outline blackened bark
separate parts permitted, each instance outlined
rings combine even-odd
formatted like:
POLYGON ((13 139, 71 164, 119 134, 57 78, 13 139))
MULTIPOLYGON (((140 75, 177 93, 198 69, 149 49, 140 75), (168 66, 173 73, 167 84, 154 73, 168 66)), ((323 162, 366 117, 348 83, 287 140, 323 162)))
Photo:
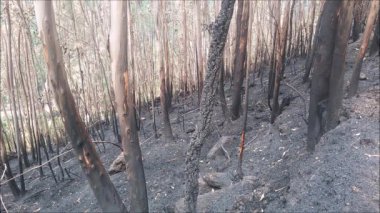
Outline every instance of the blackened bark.
POLYGON ((170 122, 169 112, 170 102, 170 92, 169 88, 168 65, 169 67, 168 60, 168 51, 167 42, 165 38, 165 32, 164 15, 161 13, 164 9, 166 3, 163 1, 158 2, 159 8, 157 15, 157 25, 161 27, 160 32, 157 28, 158 46, 159 52, 164 51, 160 59, 159 58, 160 64, 159 68, 160 70, 160 101, 163 119, 163 134, 166 140, 174 140, 174 139, 170 122))
POLYGON ((350 31, 350 24, 353 14, 353 2, 349 0, 346 0, 337 2, 329 1, 325 3, 321 18, 321 28, 318 34, 319 44, 316 51, 315 66, 315 73, 313 74, 312 85, 310 96, 308 134, 308 142, 307 147, 309 151, 313 151, 321 135, 327 131, 336 127, 339 122, 339 112, 341 108, 343 96, 344 68, 346 52, 350 31))
POLYGON ((221 70, 219 74, 220 76, 219 81, 219 85, 218 90, 220 103, 222 110, 223 116, 228 120, 230 119, 228 113, 227 104, 225 96, 224 85, 224 76, 225 72, 224 67, 224 61, 222 57, 222 63, 221 70))
POLYGON ((343 94, 345 63, 346 52, 351 28, 350 24, 352 20, 353 12, 353 1, 343 1, 339 14, 337 31, 335 39, 335 46, 333 56, 333 60, 331 68, 331 74, 329 82, 329 97, 327 105, 327 114, 326 131, 330 130, 334 128, 339 124, 339 120, 340 110, 342 106, 343 94))
POLYGON ((234 64, 233 87, 232 94, 231 117, 232 120, 236 120, 240 116, 239 113, 241 105, 241 89, 244 77, 244 73, 246 61, 247 51, 248 26, 249 14, 249 9, 247 6, 248 4, 242 0, 238 0, 238 7, 236 24, 237 28, 236 35, 237 41, 236 39, 235 54, 234 64))
POLYGON ((196 206, 198 193, 199 159, 201 149, 210 130, 211 119, 213 112, 213 107, 215 103, 215 97, 216 89, 218 86, 218 81, 219 73, 221 70, 224 46, 225 46, 227 36, 230 23, 232 17, 235 0, 223 0, 219 14, 213 24, 208 58, 207 63, 207 69, 206 76, 201 98, 200 111, 200 118, 194 138, 193 137, 186 155, 186 169, 185 173, 186 177, 185 190, 186 188, 185 201, 185 212, 196 212, 196 206))
POLYGON ((290 7, 290 2, 288 2, 285 11, 285 15, 282 22, 279 44, 278 45, 277 54, 276 71, 274 80, 273 101, 273 108, 271 116, 271 123, 274 123, 275 119, 280 112, 280 108, 278 99, 281 79, 282 78, 285 66, 284 61, 285 61, 287 38, 288 26, 290 7))
POLYGON ((306 83, 309 79, 310 74, 311 72, 311 68, 312 68, 315 55, 315 52, 318 45, 318 35, 320 30, 321 24, 320 26, 321 20, 321 14, 318 19, 317 24, 315 29, 315 33, 313 37, 313 43, 311 49, 308 53, 305 65, 305 72, 303 78, 303 83, 306 83))
MULTIPOLYGON (((17 198, 20 196, 20 190, 15 180, 16 179, 12 179, 13 177, 7 154, 5 147, 5 140, 4 142, 3 137, 2 122, 0 117, 0 150, 1 162, 5 164, 6 165, 6 169, 5 174, 8 180, 10 179, 12 180, 8 181, 8 186, 9 186, 14 197, 17 198)), ((1 103, 1 99, 0 101, 1 103)))
POLYGON ((321 27, 315 38, 318 40, 318 46, 315 51, 314 67, 314 71, 311 86, 308 123, 308 135, 307 148, 309 151, 313 151, 317 142, 324 131, 323 128, 323 115, 326 107, 324 103, 327 101, 329 90, 329 80, 334 48, 336 29, 338 17, 338 12, 342 1, 326 1, 323 6, 323 10, 320 19, 320 25, 321 27))
POLYGON ((274 8, 273 10, 275 14, 274 20, 273 31, 273 45, 271 54, 270 69, 268 79, 268 93, 267 97, 268 105, 269 108, 272 112, 271 99, 273 98, 274 84, 275 77, 276 57, 276 49, 279 44, 279 28, 281 11, 279 6, 281 3, 280 1, 278 2, 274 2, 274 8))

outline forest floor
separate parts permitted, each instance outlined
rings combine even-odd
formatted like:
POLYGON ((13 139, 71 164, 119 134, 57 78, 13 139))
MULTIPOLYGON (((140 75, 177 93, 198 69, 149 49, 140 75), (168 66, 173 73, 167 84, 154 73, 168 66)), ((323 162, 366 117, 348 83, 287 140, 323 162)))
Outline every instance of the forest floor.
MULTIPOLYGON (((340 126, 325 134, 317 145, 315 152, 310 154, 306 151, 307 115, 310 89, 308 83, 302 84, 304 59, 291 60, 286 69, 284 82, 296 88, 298 92, 283 83, 281 87, 280 101, 283 97, 292 97, 290 103, 277 118, 274 124, 269 124, 270 112, 267 106, 266 95, 267 76, 263 78, 263 87, 258 77, 251 85, 247 128, 243 167, 245 178, 239 183, 224 179, 225 186, 220 189, 212 189, 201 181, 201 187, 198 206, 200 211, 296 212, 317 212, 321 211, 338 212, 345 211, 368 212, 379 212, 379 101, 380 95, 379 56, 365 58, 362 71, 368 79, 360 81, 358 95, 350 99, 344 98, 340 126)), ((154 139, 151 116, 147 113, 143 123, 145 132, 139 132, 147 184, 150 212, 168 212, 181 209, 181 200, 184 196, 184 184, 185 154, 199 115, 196 95, 179 100, 174 100, 170 119, 176 140, 169 143, 162 138, 154 139)), ((41 180, 37 169, 25 175, 27 192, 22 198, 15 201, 7 185, 1 187, 1 193, 8 210, 14 212, 27 211, 40 212, 99 212, 100 209, 77 160, 70 154, 63 158, 63 166, 70 170, 72 179, 66 179, 56 184, 53 179, 47 166, 43 168, 45 175, 41 180)), ((213 174, 229 178, 233 176, 237 166, 237 154, 242 126, 242 119, 231 122, 224 121, 219 104, 214 114, 212 132, 202 150, 201 167, 201 177, 213 174), (215 143, 222 140, 229 140, 224 147, 228 154, 227 160, 222 155, 214 159, 206 157, 209 151, 215 143)), ((101 159, 107 168, 120 153, 120 149, 107 143, 104 148, 99 145, 101 159)), ((125 171, 110 176, 125 204, 128 205, 125 171)), ((351 75, 360 41, 349 45, 348 56, 346 60, 346 85, 351 75)), ((106 141, 117 142, 109 128, 106 132, 106 141)), ((227 103, 230 98, 229 83, 226 89, 227 103)), ((161 121, 159 113, 157 117, 158 128, 161 121)), ((12 165, 16 166, 16 161, 12 160, 12 165)), ((55 173, 59 171, 56 166, 55 173)))

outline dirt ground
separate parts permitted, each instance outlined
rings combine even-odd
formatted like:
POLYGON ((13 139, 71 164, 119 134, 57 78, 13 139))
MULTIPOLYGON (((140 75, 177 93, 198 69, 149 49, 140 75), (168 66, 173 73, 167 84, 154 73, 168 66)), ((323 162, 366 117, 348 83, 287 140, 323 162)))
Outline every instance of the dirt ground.
MULTIPOLYGON (((280 100, 284 97, 292 97, 290 104, 276 120, 274 124, 269 123, 270 113, 266 103, 266 95, 267 76, 263 78, 263 87, 258 77, 250 89, 250 97, 246 139, 246 147, 244 155, 243 170, 245 177, 251 177, 248 188, 243 184, 219 189, 205 189, 199 199, 208 199, 209 211, 286 212, 317 212, 321 211, 336 212, 379 212, 379 97, 379 56, 364 59, 362 71, 368 79, 359 83, 359 96, 344 100, 340 126, 324 135, 312 155, 306 151, 306 140, 307 126, 306 122, 309 98, 309 84, 302 84, 304 59, 291 60, 285 71, 285 82, 298 89, 298 93, 286 85, 282 83, 280 100)), ((179 100, 175 100, 171 114, 171 121, 176 140, 171 142, 153 138, 152 120, 149 114, 145 114, 144 130, 139 133, 147 184, 150 212, 170 212, 174 210, 176 202, 184 196, 184 157, 193 130, 198 118, 197 100, 196 95, 179 100)), ((39 178, 38 169, 26 174, 27 194, 15 201, 7 185, 1 186, 1 192, 6 206, 10 212, 100 212, 99 206, 76 159, 70 154, 65 156, 63 165, 69 170, 72 178, 55 183, 47 166, 43 168, 46 176, 39 178)), ((220 106, 216 106, 212 133, 202 150, 201 169, 201 176, 213 172, 222 172, 232 176, 237 166, 237 149, 239 142, 239 136, 242 126, 240 119, 231 123, 225 122, 221 113, 220 106), (209 149, 223 136, 232 136, 235 146, 226 150, 230 155, 231 160, 227 166, 221 168, 222 161, 206 159, 209 149)), ((99 144, 99 153, 106 169, 121 152, 117 147, 106 144, 105 149, 99 144)), ((125 171, 110 176, 124 202, 128 206, 125 171)), ((346 67, 346 84, 351 75, 355 58, 361 41, 349 45, 346 67)), ((106 141, 117 142, 109 128, 106 132, 106 141)), ((227 103, 230 98, 229 83, 226 87, 227 103)), ((161 127, 159 114, 157 127, 161 127)), ((54 171, 58 173, 57 166, 54 171)))

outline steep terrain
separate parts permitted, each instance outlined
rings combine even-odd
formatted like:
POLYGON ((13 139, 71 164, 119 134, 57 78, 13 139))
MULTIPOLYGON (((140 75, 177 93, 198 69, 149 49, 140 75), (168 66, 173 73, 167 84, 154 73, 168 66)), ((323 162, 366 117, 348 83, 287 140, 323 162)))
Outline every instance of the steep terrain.
MULTIPOLYGON (((266 94, 267 76, 263 77, 262 87, 259 77, 251 84, 246 147, 244 155, 243 170, 245 177, 242 182, 235 183, 234 175, 237 165, 237 148, 240 140, 239 135, 242 127, 241 119, 228 123, 221 114, 220 106, 216 106, 212 133, 202 151, 201 167, 201 193, 198 206, 200 211, 231 211, 308 212, 325 211, 338 212, 342 211, 379 212, 379 56, 365 59, 362 70, 367 79, 359 82, 359 95, 350 99, 345 99, 340 125, 323 136, 314 153, 306 152, 307 115, 310 86, 302 83, 304 59, 291 60, 285 71, 285 83, 281 87, 280 99, 290 97, 290 103, 278 117, 273 125, 269 123, 270 112, 266 104, 266 94), (217 173, 222 180, 221 189, 211 188, 202 177, 217 173), (214 157, 206 157, 210 149, 222 140, 226 140, 223 152, 214 157)), ((184 158, 187 146, 197 121, 198 113, 196 95, 175 101, 171 114, 171 121, 176 140, 169 142, 154 138, 152 128, 152 120, 149 114, 145 114, 144 131, 139 132, 147 184, 150 209, 153 212, 180 210, 184 189, 184 158)), ((75 211, 96 212, 101 211, 76 160, 68 154, 64 159, 64 166, 70 171, 71 177, 56 185, 50 175, 48 168, 44 168, 46 176, 39 180, 38 169, 26 175, 27 194, 18 200, 14 200, 7 185, 1 187, 3 198, 8 210, 16 212, 23 211, 62 212, 75 211)), ((107 168, 121 152, 117 147, 107 144, 98 146, 101 158, 107 168)), ((124 201, 127 205, 126 173, 122 172, 110 176, 124 201)), ((346 80, 350 77, 354 61, 360 41, 350 45, 348 51, 346 80)), ((106 141, 116 141, 110 130, 106 130, 106 141)), ((226 88, 226 98, 230 98, 229 84, 226 88)), ((158 115, 158 127, 161 120, 158 115)))

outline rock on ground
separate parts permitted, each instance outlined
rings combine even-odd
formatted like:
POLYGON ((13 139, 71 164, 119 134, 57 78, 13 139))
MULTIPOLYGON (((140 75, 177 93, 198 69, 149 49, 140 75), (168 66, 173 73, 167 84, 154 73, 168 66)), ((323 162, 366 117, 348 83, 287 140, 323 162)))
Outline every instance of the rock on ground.
POLYGON ((108 171, 110 175, 118 173, 126 170, 126 165, 125 161, 124 154, 125 153, 121 152, 118 157, 114 160, 110 166, 109 170, 108 171))
MULTIPOLYGON (((197 208, 197 212, 224 212, 237 211, 244 210, 244 204, 249 200, 251 203, 253 199, 260 199, 253 195, 255 189, 259 187, 260 184, 257 178, 253 176, 246 176, 243 180, 239 182, 222 189, 209 192, 198 196, 197 208)), ((175 212, 184 212, 184 198, 182 198, 176 202, 175 207, 175 212)))
POLYGON ((202 176, 202 178, 207 185, 213 188, 221 189, 222 188, 228 186, 232 184, 232 181, 228 174, 228 173, 213 172, 202 176))

